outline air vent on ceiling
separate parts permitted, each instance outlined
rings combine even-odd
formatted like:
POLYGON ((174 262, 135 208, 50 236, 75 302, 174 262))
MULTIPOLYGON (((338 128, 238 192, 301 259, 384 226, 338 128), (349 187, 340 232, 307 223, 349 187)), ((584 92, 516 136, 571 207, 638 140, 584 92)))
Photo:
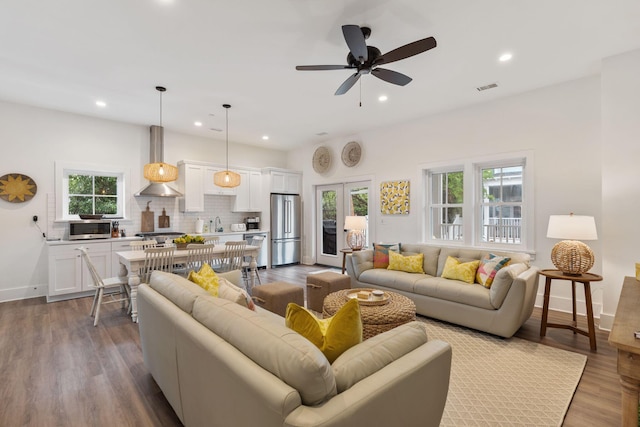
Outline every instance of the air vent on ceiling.
POLYGON ((497 83, 492 83, 487 85, 478 87, 477 88, 478 91, 482 91, 498 87, 497 83))
POLYGON ((317 136, 324 136, 328 135, 328 133, 323 131, 323 132, 316 133, 317 136))

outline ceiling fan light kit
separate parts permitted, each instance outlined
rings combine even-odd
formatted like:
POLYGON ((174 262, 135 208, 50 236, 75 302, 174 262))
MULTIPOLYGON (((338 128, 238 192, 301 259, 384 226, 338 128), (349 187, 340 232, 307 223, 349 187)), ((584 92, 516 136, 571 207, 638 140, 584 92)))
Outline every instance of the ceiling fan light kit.
POLYGON ((418 40, 395 49, 384 54, 377 48, 373 46, 367 46, 365 40, 369 38, 371 32, 371 28, 355 25, 342 25, 342 32, 350 51, 347 56, 347 65, 304 65, 296 66, 296 70, 305 71, 352 69, 357 71, 345 80, 336 91, 334 95, 341 95, 345 93, 365 74, 371 74, 384 81, 403 87, 412 81, 410 77, 395 71, 378 67, 382 65, 408 58, 431 49, 437 46, 436 40, 432 37, 418 40))
POLYGON ((222 104, 226 111, 226 169, 215 173, 213 178, 214 180, 214 184, 221 187, 230 188, 236 187, 240 185, 241 179, 239 174, 230 170, 229 169, 229 164, 228 157, 229 151, 228 144, 229 146, 228 127, 228 111, 231 106, 230 104, 222 104))

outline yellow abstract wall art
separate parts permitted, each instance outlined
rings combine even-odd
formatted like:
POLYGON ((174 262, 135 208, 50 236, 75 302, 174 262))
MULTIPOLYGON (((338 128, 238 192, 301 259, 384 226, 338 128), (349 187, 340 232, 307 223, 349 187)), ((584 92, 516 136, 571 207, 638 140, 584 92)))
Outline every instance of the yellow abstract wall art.
POLYGON ((381 213, 391 215, 407 215, 410 211, 410 181, 406 180, 399 181, 391 181, 380 183, 380 195, 381 213))

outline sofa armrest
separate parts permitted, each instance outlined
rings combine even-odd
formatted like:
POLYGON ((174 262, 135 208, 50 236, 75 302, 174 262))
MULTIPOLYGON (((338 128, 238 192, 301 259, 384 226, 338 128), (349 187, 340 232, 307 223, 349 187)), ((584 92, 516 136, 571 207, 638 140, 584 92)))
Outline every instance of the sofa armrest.
POLYGON ((349 276, 354 279, 358 280, 360 275, 365 271, 373 268, 373 250, 369 249, 370 250, 363 250, 347 254, 346 266, 346 270, 349 276))
POLYGON ((424 344, 319 406, 299 406, 286 417, 284 425, 293 427, 310 426, 350 426, 381 425, 424 426, 439 426, 444 409, 448 392, 452 351, 448 343, 438 340, 433 340, 424 344))

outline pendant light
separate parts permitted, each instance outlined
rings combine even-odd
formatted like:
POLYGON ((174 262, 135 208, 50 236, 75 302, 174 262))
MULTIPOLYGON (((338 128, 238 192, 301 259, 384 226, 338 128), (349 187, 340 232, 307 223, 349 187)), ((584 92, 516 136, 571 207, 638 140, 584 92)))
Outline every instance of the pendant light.
POLYGON ((214 175, 214 184, 221 187, 231 188, 239 186, 241 181, 241 178, 239 174, 229 170, 229 163, 228 159, 229 151, 228 145, 229 143, 228 128, 229 130, 228 120, 228 112, 231 105, 227 104, 223 104, 223 106, 226 110, 226 170, 217 172, 214 175))
POLYGON ((152 182, 159 183, 176 181, 178 177, 178 167, 163 162, 163 139, 162 116, 162 95, 166 90, 166 88, 160 86, 156 86, 156 90, 160 93, 160 126, 151 126, 152 141, 150 163, 144 166, 144 178, 152 182))

